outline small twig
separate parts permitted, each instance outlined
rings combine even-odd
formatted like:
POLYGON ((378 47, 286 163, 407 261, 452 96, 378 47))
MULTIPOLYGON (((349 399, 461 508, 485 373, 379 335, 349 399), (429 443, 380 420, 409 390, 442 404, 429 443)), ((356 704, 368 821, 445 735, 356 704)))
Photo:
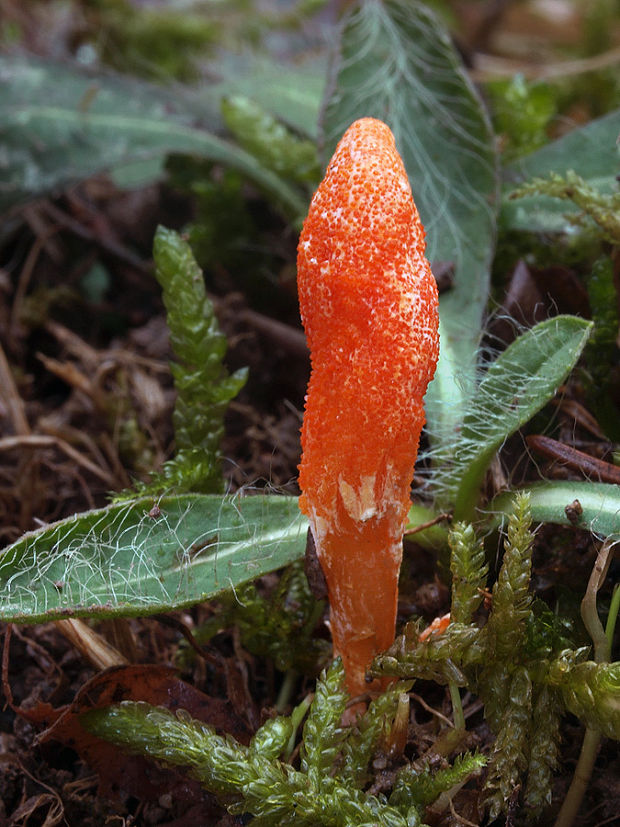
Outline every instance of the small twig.
POLYGON ((144 261, 120 243, 111 239, 103 237, 89 229, 47 201, 44 206, 45 212, 60 225, 67 229, 75 235, 85 240, 96 244, 108 253, 142 273, 151 275, 153 271, 152 265, 144 261))
POLYGON ((468 820, 458 813, 456 811, 451 797, 449 803, 449 807, 452 815, 455 820, 460 823, 469 827, 478 827, 478 825, 473 822, 468 820))
POLYGON ((470 49, 476 52, 486 48, 493 34, 496 30, 509 6, 515 1, 513 0, 491 0, 491 2, 484 4, 481 17, 471 37, 471 41, 469 45, 470 49))
POLYGON ((432 707, 425 702, 422 697, 414 693, 410 693, 410 697, 414 699, 418 703, 427 711, 434 716, 443 722, 452 729, 456 726, 449 718, 445 716, 437 710, 432 707))
POLYGON ((558 441, 542 435, 530 435, 525 438, 528 446, 542 455, 559 462, 564 466, 572 470, 577 471, 588 477, 614 484, 620 484, 620 468, 610 463, 601 460, 558 441))
POLYGON ((604 582, 610 565, 613 558, 618 541, 608 538, 602 545, 598 553, 581 606, 581 617, 594 645, 594 660, 598 663, 608 662, 610 654, 610 646, 603 626, 598 615, 597 604, 597 594, 604 582))
POLYGON ((585 732, 580 754, 570 786, 555 822, 554 827, 570 827, 575 819, 592 775, 602 735, 597 731, 588 728, 585 732))
POLYGON ((246 308, 240 315, 240 319, 270 339, 276 344, 281 346, 290 354, 302 359, 308 359, 309 355, 305 334, 301 330, 246 308))
POLYGON ((3 644, 2 659, 2 688, 8 705, 14 710, 14 704, 13 697, 8 675, 9 673, 9 660, 10 644, 13 628, 13 624, 7 623, 5 627, 5 635, 3 644))
POLYGON ((20 272, 16 291, 14 297, 9 326, 9 336, 13 336, 19 319, 22 307, 38 257, 47 244, 48 239, 57 232, 58 227, 51 227, 42 235, 37 236, 29 252, 23 267, 20 272))
POLYGON ((109 472, 102 469, 93 463, 65 441, 56 437, 41 435, 30 434, 21 436, 7 437, 0 439, 0 451, 26 447, 29 448, 56 448, 62 451, 69 457, 103 481, 109 488, 113 487, 113 480, 109 472))
POLYGON ((24 435, 30 433, 30 427, 26 416, 24 403, 19 393, 16 385, 7 359, 4 350, 0 343, 0 396, 6 404, 15 432, 24 435))
POLYGON ((529 64, 519 61, 503 59, 485 54, 478 54, 474 56, 475 69, 470 73, 473 80, 478 83, 482 83, 499 78, 508 77, 513 77, 516 72, 520 73, 528 80, 547 80, 581 74, 608 68, 620 63, 620 47, 616 47, 602 54, 582 59, 543 64, 529 64))
POLYGON ((562 397, 558 399, 551 400, 551 405, 558 408, 562 413, 572 418, 581 427, 588 431, 599 440, 607 441, 607 437, 601 428, 595 417, 580 403, 573 399, 562 397))
POLYGON ((102 670, 114 666, 126 665, 130 662, 113 646, 93 629, 80 619, 64 619, 55 622, 55 626, 76 649, 96 668, 102 670))
MULTIPOLYGON (((601 547, 598 553, 581 606, 581 613, 584 624, 593 641, 594 647, 594 660, 598 663, 608 662, 611 650, 610 643, 598 615, 596 602, 597 594, 605 579, 610 563, 613 558, 618 541, 608 538, 601 547)), ((556 820, 554 827, 571 827, 576 817, 591 778, 601 740, 601 732, 587 727, 572 781, 556 820)))
POLYGON ((605 631, 608 643, 610 654, 612 647, 614 633, 620 607, 620 583, 616 583, 612 596, 609 609, 607 622, 605 631))
POLYGON ((444 512, 433 519, 418 525, 411 529, 409 529, 405 532, 405 536, 409 537, 417 533, 444 521, 450 522, 452 518, 452 514, 449 512, 444 512))

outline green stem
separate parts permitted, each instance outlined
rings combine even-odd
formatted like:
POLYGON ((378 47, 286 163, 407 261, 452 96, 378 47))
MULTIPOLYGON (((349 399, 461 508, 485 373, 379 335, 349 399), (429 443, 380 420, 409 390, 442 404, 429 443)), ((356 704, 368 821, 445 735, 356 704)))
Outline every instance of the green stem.
POLYGON ((597 594, 605 579, 615 551, 615 542, 609 538, 603 544, 598 553, 581 606, 581 613, 584 624, 594 644, 594 660, 598 663, 609 662, 610 648, 608 638, 599 617, 597 607, 597 594))
POLYGON ((293 669, 289 669, 285 674, 275 705, 277 713, 281 716, 285 712, 291 697, 298 675, 297 671, 293 669))
MULTIPOLYGON (((584 624, 593 641, 594 647, 594 660, 598 663, 608 662, 611 651, 610 638, 603 627, 597 611, 597 594, 605 579, 614 553, 615 541, 610 538, 600 547, 581 606, 581 613, 584 624)), ((580 807, 592 774, 602 735, 598 731, 588 728, 585 733, 579 758, 571 784, 553 827, 571 827, 580 807)), ((609 617, 606 630, 610 629, 609 617)), ((617 593, 614 593, 613 605, 617 593)))
POLYGON ((456 730, 465 731, 465 720, 458 686, 454 682, 449 682, 449 690, 452 704, 454 724, 456 730))
POLYGON ((580 755, 571 784, 555 822, 554 827, 571 827, 578 811, 592 774, 601 738, 600 733, 588 728, 585 733, 580 755))
POLYGON ((607 638, 610 654, 611 655, 612 644, 618 615, 620 608, 620 583, 617 583, 614 588, 610 605, 605 632, 607 638))
POLYGON ((292 732, 283 754, 283 760, 288 762, 295 748, 298 729, 310 706, 315 694, 310 694, 296 707, 293 710, 290 717, 293 727, 292 732))

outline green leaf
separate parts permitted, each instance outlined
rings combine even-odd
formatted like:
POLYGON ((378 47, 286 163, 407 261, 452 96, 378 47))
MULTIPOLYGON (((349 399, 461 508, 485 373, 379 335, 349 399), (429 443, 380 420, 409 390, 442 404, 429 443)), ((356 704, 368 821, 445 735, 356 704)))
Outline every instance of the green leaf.
POLYGON ((43 622, 66 617, 87 616, 107 617, 149 615, 188 606, 290 563, 305 553, 307 521, 299 512, 296 498, 277 496, 249 496, 188 495, 158 499, 140 499, 79 514, 23 536, 0 554, 0 620, 19 622, 43 622))
POLYGON ((262 166, 251 154, 213 134, 221 127, 221 119, 210 101, 178 88, 166 89, 118 76, 93 76, 72 67, 29 58, 0 56, 0 105, 3 115, 0 125, 0 143, 3 147, 0 163, 0 212, 25 200, 40 196, 100 172, 139 161, 160 158, 171 152, 193 153, 237 169, 273 198, 286 214, 296 218, 306 213, 306 198, 281 178, 262 166))
MULTIPOLYGON (((620 537, 620 486, 595 482, 570 482, 550 481, 526 486, 520 490, 529 494, 532 517, 535 522, 548 522, 567 526, 576 525, 601 537, 612 536, 620 537), (576 499, 583 510, 576 523, 568 519, 566 510, 576 499)), ((496 516, 493 523, 497 524, 512 511, 514 500, 514 492, 507 492, 496 497, 485 510, 496 516)))
POLYGON ((490 365, 479 386, 476 395, 464 420, 460 439, 454 450, 453 464, 446 475, 446 491, 442 496, 455 502, 455 519, 472 519, 486 470, 495 454, 507 437, 523 425, 551 399, 576 362, 586 342, 592 327, 592 323, 573 316, 559 316, 540 323, 520 336, 490 365))
MULTIPOLYGON (((620 167, 620 157, 616 140, 620 131, 620 109, 574 130, 530 155, 516 161, 504 170, 505 195, 516 186, 532 178, 546 176, 551 173, 564 174, 571 169, 593 188, 605 193, 612 193, 616 187, 615 179, 620 167)), ((534 196, 513 201, 502 200, 501 225, 511 229, 539 232, 575 232, 565 215, 577 212, 573 207, 553 198, 542 196, 534 196)))
POLYGON ((488 297, 490 264, 495 236, 496 160, 494 144, 487 116, 446 30, 424 5, 406 0, 368 0, 353 9, 344 22, 340 46, 324 116, 325 160, 331 156, 335 145, 351 122, 364 115, 383 119, 391 127, 408 173, 414 197, 427 234, 427 254, 431 261, 455 262, 455 284, 441 299, 441 354, 437 374, 427 393, 426 408, 429 431, 440 449, 448 450, 474 387, 474 369, 483 311, 488 297))

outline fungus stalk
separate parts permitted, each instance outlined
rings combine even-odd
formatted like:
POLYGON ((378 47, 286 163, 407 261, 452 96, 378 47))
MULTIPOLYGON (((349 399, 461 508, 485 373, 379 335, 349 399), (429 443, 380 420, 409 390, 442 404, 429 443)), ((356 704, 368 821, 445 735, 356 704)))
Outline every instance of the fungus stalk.
POLYGON ((436 284, 425 256, 424 234, 402 161, 389 128, 381 121, 365 118, 355 122, 343 136, 311 204, 298 246, 298 284, 301 315, 310 349, 312 367, 302 431, 302 458, 300 466, 301 508, 308 517, 319 560, 327 581, 334 654, 342 656, 349 693, 355 697, 370 688, 364 677, 373 656, 389 647, 394 639, 403 534, 410 502, 410 490, 421 430, 424 423, 423 397, 435 370, 438 354, 438 301, 436 284))

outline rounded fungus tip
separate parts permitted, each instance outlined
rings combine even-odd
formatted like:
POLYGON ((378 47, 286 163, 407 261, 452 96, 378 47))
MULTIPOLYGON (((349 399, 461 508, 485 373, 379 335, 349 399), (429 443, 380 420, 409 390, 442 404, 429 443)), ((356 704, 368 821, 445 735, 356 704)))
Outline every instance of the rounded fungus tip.
POLYGON ((311 353, 312 369, 302 430, 302 458, 300 466, 301 510, 308 515, 317 553, 327 581, 335 655, 342 656, 349 691, 354 695, 367 690, 364 674, 373 656, 389 647, 394 639, 398 576, 402 555, 402 538, 410 502, 410 490, 420 434, 424 422, 423 397, 435 370, 439 349, 437 287, 425 254, 424 232, 412 195, 406 172, 389 126, 378 120, 364 117, 351 125, 339 143, 309 209, 298 247, 298 286, 301 315, 311 353))

